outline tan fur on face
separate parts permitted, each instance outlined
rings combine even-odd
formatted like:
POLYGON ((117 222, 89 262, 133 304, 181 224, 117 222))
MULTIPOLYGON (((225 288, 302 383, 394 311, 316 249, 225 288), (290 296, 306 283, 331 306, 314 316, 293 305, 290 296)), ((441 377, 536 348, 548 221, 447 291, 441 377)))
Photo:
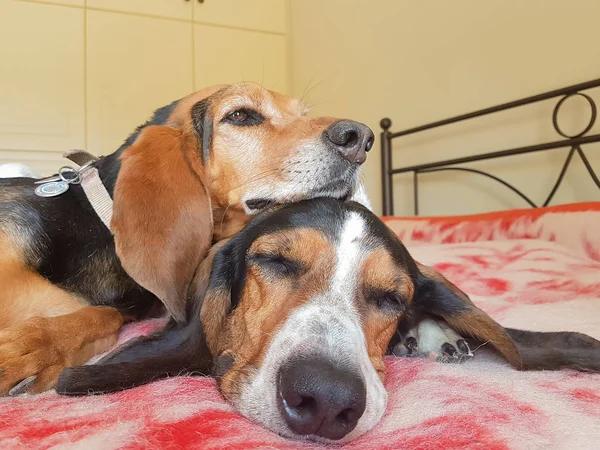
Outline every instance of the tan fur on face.
MULTIPOLYGON (((320 144, 322 135, 326 128, 339 119, 323 117, 310 118, 305 115, 306 109, 299 100, 263 88, 251 83, 229 86, 219 91, 210 112, 214 117, 214 129, 212 153, 210 159, 211 194, 213 203, 227 209, 226 213, 235 214, 235 208, 239 206, 248 187, 258 183, 281 183, 296 169, 293 162, 286 164, 286 160, 294 157, 302 151, 303 145, 312 146, 320 144), (249 108, 257 111, 265 117, 265 122, 259 126, 239 127, 221 123, 221 119, 228 113, 241 108, 249 108)), ((315 157, 315 166, 320 163, 315 157)), ((231 235, 223 232, 222 237, 231 235)))
POLYGON ((390 254, 385 250, 380 248, 371 252, 365 262, 361 272, 361 277, 363 284, 363 295, 357 298, 358 308, 361 312, 361 316, 369 355, 372 363, 382 380, 384 379, 384 364, 383 359, 390 341, 397 327, 401 314, 392 314, 380 310, 365 297, 371 291, 378 291, 398 293, 407 306, 413 298, 414 286, 408 274, 394 262, 390 254))
MULTIPOLYGON (((270 91, 255 83, 240 83, 231 85, 216 85, 198 91, 180 100, 164 125, 182 132, 181 136, 193 140, 203 140, 198 134, 192 113, 195 105, 202 101, 206 102, 212 137, 207 160, 203 169, 203 177, 207 183, 214 220, 214 240, 218 241, 232 236, 241 230, 250 219, 243 205, 245 195, 252 190, 264 190, 281 202, 289 202, 306 198, 312 187, 328 178, 319 174, 327 172, 327 167, 336 166, 339 171, 337 156, 323 144, 322 137, 324 130, 340 119, 328 117, 306 117, 307 109, 300 100, 270 91), (265 117, 264 123, 257 126, 236 126, 223 122, 224 117, 240 108, 252 109, 265 117)), ((195 142, 193 147, 200 149, 202 142, 195 142)))
MULTIPOLYGON (((330 284, 336 262, 335 249, 330 241, 320 232, 310 229, 296 229, 262 236, 253 243, 248 253, 249 260, 254 255, 277 255, 299 262, 307 269, 300 277, 281 277, 253 263, 248 266, 246 284, 238 306, 228 318, 225 305, 229 302, 229 292, 209 292, 205 299, 202 316, 209 348, 215 357, 226 354, 233 358, 233 365, 220 380, 220 389, 228 399, 237 396, 244 379, 261 365, 269 348, 272 338, 293 311, 324 292, 330 284)), ((407 303, 412 299, 414 287, 407 273, 393 261, 392 257, 385 249, 374 249, 366 258, 360 270, 360 288, 355 301, 361 316, 369 357, 380 378, 384 378, 384 366, 383 359, 390 341, 396 329, 401 313, 380 310, 362 293, 369 290, 400 293, 407 303)))
MULTIPOLYGON (((221 381, 221 389, 225 395, 229 396, 236 392, 240 379, 251 369, 257 367, 262 363, 272 337, 294 309, 304 304, 327 286, 332 274, 334 251, 327 239, 319 232, 311 229, 295 229, 260 237, 254 242, 248 253, 250 258, 254 255, 281 255, 302 265, 306 270, 299 276, 281 277, 265 268, 251 263, 248 268, 246 284, 239 305, 227 319, 218 333, 218 345, 213 332, 206 332, 207 340, 212 343, 216 356, 226 352, 234 356, 235 360, 234 366, 221 381)), ((213 308, 211 312, 207 311, 203 316, 212 322, 212 314, 219 314, 213 308)), ((217 301, 210 306, 218 308, 217 301)))

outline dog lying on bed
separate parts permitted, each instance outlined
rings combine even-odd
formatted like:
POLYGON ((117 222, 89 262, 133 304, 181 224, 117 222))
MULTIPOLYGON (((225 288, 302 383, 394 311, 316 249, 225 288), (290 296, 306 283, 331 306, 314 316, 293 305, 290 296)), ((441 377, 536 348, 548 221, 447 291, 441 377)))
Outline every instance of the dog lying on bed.
POLYGON ((469 297, 434 270, 416 262, 389 228, 365 207, 357 203, 322 198, 274 208, 257 216, 238 234, 213 246, 191 283, 186 323, 170 322, 164 329, 126 344, 94 365, 65 369, 56 388, 62 394, 104 393, 130 388, 169 375, 188 373, 215 375, 221 392, 243 415, 280 434, 291 438, 346 442, 371 429, 383 415, 386 405, 383 356, 402 348, 404 353, 426 355, 432 351, 459 359, 470 354, 468 345, 452 328, 477 343, 488 342, 517 370, 570 369, 600 372, 600 342, 588 336, 570 332, 540 333, 503 328, 470 301, 469 297))
POLYGON ((301 101, 268 91, 253 83, 210 87, 157 110, 151 120, 136 130, 118 151, 93 163, 86 173, 98 172, 97 184, 104 186, 104 202, 113 200, 111 220, 105 220, 80 184, 71 183, 66 191, 56 196, 56 185, 63 188, 67 183, 48 184, 51 190, 29 178, 0 179, 0 394, 43 391, 54 386, 62 368, 82 363, 113 345, 124 320, 135 320, 147 315, 161 301, 175 320, 183 322, 189 287, 199 265, 214 242, 239 232, 251 217, 269 205, 322 196, 343 199, 360 198, 359 169, 373 143, 373 132, 361 123, 325 117, 309 118, 301 101))

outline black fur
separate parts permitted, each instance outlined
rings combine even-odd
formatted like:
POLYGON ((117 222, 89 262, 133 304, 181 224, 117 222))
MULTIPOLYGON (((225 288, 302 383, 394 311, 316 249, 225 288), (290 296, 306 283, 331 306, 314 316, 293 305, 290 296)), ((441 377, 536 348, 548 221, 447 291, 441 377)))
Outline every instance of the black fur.
POLYGON ((125 346, 110 357, 94 365, 66 368, 61 374, 56 386, 56 392, 65 395, 79 395, 108 393, 131 388, 168 376, 174 376, 184 374, 209 375, 212 371, 212 359, 201 327, 183 326, 172 320, 165 328, 125 346))
MULTIPOLYGON (((128 318, 138 319, 147 315, 159 302, 155 296, 141 287, 125 273, 116 255, 113 237, 91 207, 80 185, 71 185, 68 191, 56 197, 40 198, 34 192, 36 187, 35 180, 27 178, 0 179, 0 228, 16 229, 26 243, 25 254, 28 266, 53 283, 84 298, 92 305, 103 305, 115 307, 128 318)), ((136 139, 144 127, 151 125, 164 125, 177 105, 176 101, 155 111, 151 119, 136 129, 116 152, 101 159, 94 164, 109 194, 113 195, 120 167, 120 156, 136 139)))
POLYGON ((213 128, 212 120, 209 112, 210 98, 201 101, 195 104, 192 109, 192 117, 195 129, 198 134, 200 141, 202 144, 202 160, 205 164, 208 160, 210 155, 210 149, 212 148, 213 128))
MULTIPOLYGON (((169 323, 165 329, 124 346, 95 365, 65 369, 57 385, 57 392, 70 395, 112 392, 143 384, 156 379, 183 373, 221 374, 231 361, 213 360, 205 341, 200 315, 204 293, 189 297, 187 307, 189 320, 187 324, 169 323)), ((214 258, 206 293, 219 291, 229 293, 228 312, 232 312, 239 304, 246 280, 247 266, 247 253, 253 242, 262 236, 292 228, 309 228, 319 230, 334 242, 339 239, 345 216, 348 212, 355 212, 365 218, 369 228, 366 232, 374 245, 383 245, 404 268, 409 263, 416 277, 418 272, 406 249, 370 211, 356 203, 345 203, 327 198, 305 201, 280 207, 274 211, 260 214, 218 251, 214 258)))
MULTIPOLYGON (((339 238, 345 214, 351 211, 360 214, 366 221, 368 229, 364 232, 373 245, 384 246, 398 263, 407 270, 415 284, 414 296, 398 325, 398 330, 389 347, 393 348, 399 337, 404 335, 427 315, 442 316, 459 316, 473 308, 442 283, 428 278, 421 274, 407 250, 385 224, 363 206, 353 202, 345 203, 331 199, 316 199, 283 206, 273 211, 260 214, 218 251, 214 258, 206 294, 215 291, 228 292, 230 297, 229 313, 238 306, 246 279, 247 251, 258 237, 292 228, 309 228, 319 230, 335 241, 339 238)), ((72 395, 112 392, 138 386, 163 377, 186 373, 222 375, 233 362, 231 357, 213 359, 206 344, 200 312, 204 298, 204 291, 188 298, 188 322, 184 325, 172 321, 162 330, 127 344, 95 365, 65 369, 57 385, 57 393, 72 395)), ((543 333, 506 329, 518 348, 523 361, 522 370, 573 368, 579 370, 600 371, 600 341, 579 333, 543 333)))
POLYGON ((429 279, 422 275, 419 275, 415 284, 414 307, 420 310, 443 317, 447 315, 457 315, 469 311, 469 306, 445 285, 441 281, 429 279))
MULTIPOLYGON (((187 317, 191 318, 185 325, 171 321, 164 329, 124 346, 95 365, 69 368, 63 371, 56 387, 58 394, 77 395, 113 392, 144 384, 157 379, 184 373, 220 374, 228 363, 218 358, 215 362, 206 344, 200 314, 203 299, 202 294, 188 297, 187 317)), ((264 213, 257 216, 239 233, 217 252, 213 261, 207 292, 220 291, 228 292, 230 299, 229 312, 233 311, 238 305, 246 278, 246 252, 258 237, 281 230, 303 226, 317 228, 333 237, 337 236, 345 209, 341 203, 327 199, 322 199, 283 206, 274 213, 264 213)))
POLYGON ((0 179, 0 227, 17 227, 17 233, 24 237, 27 244, 25 255, 29 267, 53 283, 84 298, 91 304, 117 307, 124 315, 137 318, 145 316, 157 301, 156 297, 143 289, 128 276, 122 268, 115 252, 113 237, 91 207, 80 185, 72 185, 68 191, 58 197, 42 198, 34 194, 35 186, 32 179, 0 179))
POLYGON ((94 165, 98 168, 99 174, 102 181, 110 195, 113 196, 117 178, 120 167, 120 158, 124 150, 131 146, 145 127, 153 125, 163 125, 167 122, 180 100, 176 100, 170 104, 156 110, 148 121, 136 128, 136 129, 115 152, 102 159, 94 165))
MULTIPOLYGON (((422 274, 406 248, 386 225, 368 209, 357 203, 324 198, 300 202, 282 207, 276 212, 259 215, 240 233, 233 238, 221 251, 220 258, 216 258, 211 279, 211 286, 231 289, 231 311, 237 306, 245 283, 246 263, 245 253, 254 240, 263 235, 289 228, 302 227, 316 229, 322 232, 335 242, 338 238, 345 213, 352 212, 360 214, 367 224, 365 232, 374 245, 384 246, 398 265, 406 270, 414 283, 415 291, 410 307, 406 308, 403 316, 398 325, 398 330, 388 348, 393 348, 399 337, 404 335, 426 316, 446 317, 463 315, 474 308, 440 281, 428 278, 422 274)), ((531 370, 571 368, 584 371, 600 371, 600 341, 581 333, 565 332, 546 333, 509 329, 505 329, 516 345, 522 358, 522 370, 531 370)))

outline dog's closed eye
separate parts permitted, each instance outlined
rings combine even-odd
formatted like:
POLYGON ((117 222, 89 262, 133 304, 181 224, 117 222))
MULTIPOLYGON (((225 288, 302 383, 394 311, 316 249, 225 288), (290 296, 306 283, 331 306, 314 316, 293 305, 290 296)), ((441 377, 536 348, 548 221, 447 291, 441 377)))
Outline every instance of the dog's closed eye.
POLYGON ((296 276, 301 274, 305 269, 304 265, 300 262, 281 256, 283 255, 267 254, 255 254, 250 256, 250 263, 256 265, 261 268, 278 275, 287 276, 296 276))
POLYGON ((374 305, 379 309, 386 311, 397 313, 403 312, 406 309, 405 300, 398 292, 388 291, 375 288, 365 288, 364 295, 367 302, 374 305))

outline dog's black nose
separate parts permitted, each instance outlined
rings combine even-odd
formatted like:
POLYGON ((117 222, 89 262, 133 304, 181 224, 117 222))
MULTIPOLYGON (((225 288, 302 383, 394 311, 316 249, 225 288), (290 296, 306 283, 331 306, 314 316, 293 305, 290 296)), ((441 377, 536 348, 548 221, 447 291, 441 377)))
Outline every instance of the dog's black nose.
POLYGON ((366 159, 366 153, 372 148, 374 140, 374 135, 371 129, 362 123, 347 120, 343 120, 335 123, 326 129, 323 135, 325 142, 336 150, 345 159, 351 163, 356 164, 362 164, 366 159))
POLYGON ((353 430, 365 410, 366 402, 366 389, 363 379, 358 373, 338 367, 333 363, 320 358, 295 358, 280 369, 278 380, 278 392, 280 408, 287 423, 294 432, 301 435, 314 435, 334 440, 341 439, 353 430))

